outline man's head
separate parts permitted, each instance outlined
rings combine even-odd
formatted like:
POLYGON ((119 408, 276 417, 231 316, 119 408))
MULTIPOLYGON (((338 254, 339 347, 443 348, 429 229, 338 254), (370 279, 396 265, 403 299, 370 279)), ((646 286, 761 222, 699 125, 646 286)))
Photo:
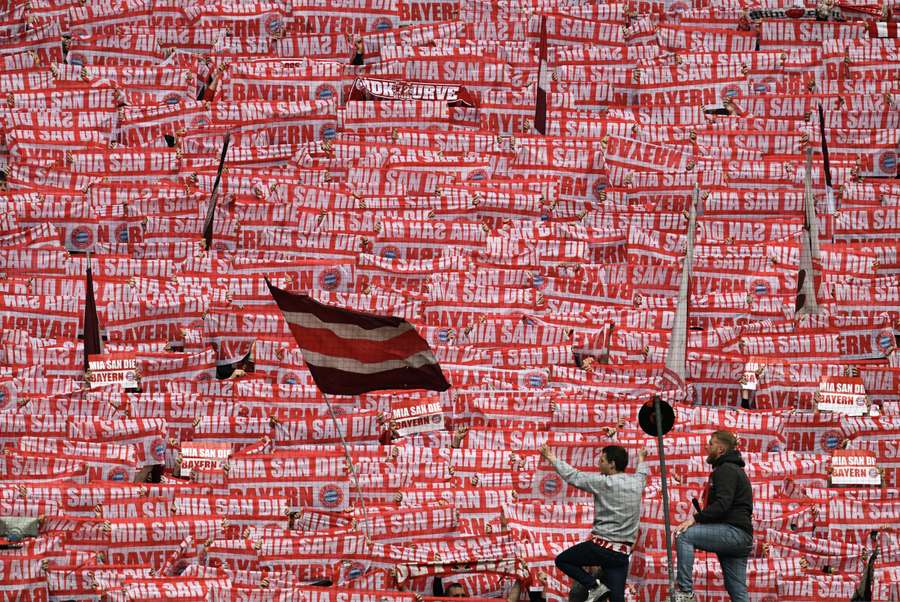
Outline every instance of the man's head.
POLYGON ((737 445, 737 439, 733 433, 725 430, 717 430, 710 435, 707 446, 707 462, 711 464, 720 457, 726 453, 735 449, 737 445))
POLYGON ((455 598, 462 598, 467 597, 466 591, 462 584, 458 583, 452 583, 447 585, 445 589, 446 597, 455 598))
POLYGON ((599 469, 601 474, 608 475, 623 472, 628 464, 628 454, 626 449, 620 446, 611 445, 605 447, 601 450, 601 454, 599 462, 599 469))

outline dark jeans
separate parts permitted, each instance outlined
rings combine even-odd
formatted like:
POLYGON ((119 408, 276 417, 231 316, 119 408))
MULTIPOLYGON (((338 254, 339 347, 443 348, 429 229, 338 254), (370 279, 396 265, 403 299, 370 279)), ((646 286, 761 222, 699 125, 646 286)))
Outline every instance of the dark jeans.
POLYGON ((691 592, 693 588, 693 569, 695 549, 716 553, 722 569, 726 589, 733 602, 748 602, 747 577, 747 566, 753 540, 752 535, 732 525, 720 523, 695 524, 678 536, 676 541, 677 551, 677 585, 681 591, 691 592))
POLYGON ((595 586, 596 580, 593 576, 584 570, 583 566, 600 566, 604 570, 600 581, 610 589, 610 602, 625 602, 625 587, 629 566, 629 559, 627 555, 612 551, 599 546, 591 541, 586 541, 571 547, 561 553, 556 557, 555 564, 564 573, 577 581, 589 590, 595 586))

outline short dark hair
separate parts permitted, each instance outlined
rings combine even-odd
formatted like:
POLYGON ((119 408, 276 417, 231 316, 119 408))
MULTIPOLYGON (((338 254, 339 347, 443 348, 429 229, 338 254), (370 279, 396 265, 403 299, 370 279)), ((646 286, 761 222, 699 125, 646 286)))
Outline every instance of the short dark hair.
POLYGON ((724 444, 728 451, 733 451, 737 446, 738 441, 734 434, 726 430, 717 430, 712 433, 711 437, 724 444))
POLYGON ((620 472, 624 471, 628 464, 628 451, 623 447, 615 445, 611 445, 603 447, 602 452, 605 457, 607 462, 614 464, 617 471, 620 472))

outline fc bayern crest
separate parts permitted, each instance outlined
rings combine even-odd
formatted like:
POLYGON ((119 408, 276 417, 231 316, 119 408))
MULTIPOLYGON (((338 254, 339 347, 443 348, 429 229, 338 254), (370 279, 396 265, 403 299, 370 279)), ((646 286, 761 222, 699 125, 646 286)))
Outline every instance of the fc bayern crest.
POLYGON ((123 468, 119 467, 111 470, 108 474, 108 480, 113 481, 119 482, 123 482, 127 480, 127 471, 123 468))
POLYGON ((563 488, 562 481, 558 475, 554 473, 552 473, 543 477, 540 482, 539 487, 542 494, 546 497, 554 497, 561 493, 563 488))
POLYGON ((546 374, 540 371, 534 371, 536 372, 529 373, 526 378, 528 387, 533 388, 544 388, 547 383, 547 379, 546 374))
POLYGON ((389 259, 396 259, 400 257, 400 250, 398 246, 392 245, 387 245, 382 248, 380 255, 384 258, 389 259))
POLYGON ((119 243, 129 243, 129 238, 128 223, 122 223, 115 227, 114 234, 114 240, 119 243))
POLYGON ((372 27, 375 31, 381 32, 389 30, 393 28, 393 24, 390 19, 384 17, 380 17, 373 22, 372 27))
POLYGON ((837 448, 843 439, 843 435, 840 431, 830 430, 822 434, 820 438, 820 444, 823 449, 827 451, 831 451, 837 448))
POLYGON ((481 181, 486 180, 487 176, 486 172, 482 169, 477 169, 470 174, 468 178, 469 181, 481 181))
POLYGON ((761 296, 767 295, 770 293, 769 284, 767 281, 760 279, 756 279, 751 282, 750 290, 754 295, 761 296))
POLYGON ((329 268, 320 273, 318 280, 318 283, 321 288, 328 291, 334 291, 340 286, 342 278, 340 270, 336 268, 329 268))
POLYGON ((675 2, 668 6, 666 10, 668 15, 675 16, 687 11, 691 9, 690 5, 684 2, 675 2))
POLYGON ((314 98, 321 100, 328 100, 337 98, 337 93, 336 89, 332 86, 328 84, 322 84, 315 90, 314 94, 314 98))
POLYGON ((72 53, 70 52, 67 56, 67 60, 68 64, 76 66, 83 67, 86 63, 86 59, 82 54, 78 53, 72 53))
POLYGON ((325 123, 320 129, 320 138, 323 140, 333 140, 336 136, 336 129, 335 124, 331 123, 325 123))
POLYGON ((537 273, 532 276, 531 284, 534 289, 541 290, 545 289, 548 283, 547 279, 540 273, 537 273))
POLYGON ((897 152, 890 150, 881 153, 879 157, 879 167, 882 172, 892 175, 896 174, 897 168, 897 152))
POLYGON ((336 508, 343 502, 344 495, 340 488, 335 485, 330 484, 322 487, 320 490, 318 498, 319 502, 323 507, 331 509, 336 508))
POLYGON ((9 383, 0 384, 0 410, 6 409, 6 406, 11 405, 15 402, 15 395, 14 391, 12 387, 9 383))
POLYGON ((878 332, 876 336, 876 347, 886 356, 890 355, 894 350, 896 345, 896 340, 894 330, 889 327, 878 332))
POLYGON ((346 574, 347 579, 356 579, 364 574, 365 568, 362 564, 358 562, 353 562, 349 567, 346 574))
POLYGON ((722 98, 735 98, 741 95, 741 89, 737 86, 728 86, 722 89, 722 98))
POLYGON ((179 104, 181 100, 181 96, 176 93, 171 93, 164 96, 163 103, 170 106, 179 104))
POLYGON ((167 444, 165 440, 161 438, 155 438, 151 443, 149 447, 150 453, 153 459, 161 462, 164 461, 167 447, 167 444))
POLYGON ((91 229, 85 226, 77 226, 71 231, 70 240, 73 246, 77 249, 82 250, 91 247, 94 243, 94 235, 91 229))
POLYGON ((265 16, 264 27, 266 32, 270 35, 278 35, 284 31, 284 22, 280 14, 270 14, 265 16))

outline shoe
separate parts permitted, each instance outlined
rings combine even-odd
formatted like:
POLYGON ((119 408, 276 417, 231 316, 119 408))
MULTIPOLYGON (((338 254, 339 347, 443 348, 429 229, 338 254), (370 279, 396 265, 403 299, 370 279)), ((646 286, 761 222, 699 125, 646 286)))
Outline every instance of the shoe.
POLYGON ((694 602, 695 600, 694 594, 691 592, 676 591, 674 593, 674 602, 694 602))
POLYGON ((588 592, 585 602, 597 602, 608 599, 611 592, 605 585, 598 581, 597 580, 595 587, 591 588, 588 592))

